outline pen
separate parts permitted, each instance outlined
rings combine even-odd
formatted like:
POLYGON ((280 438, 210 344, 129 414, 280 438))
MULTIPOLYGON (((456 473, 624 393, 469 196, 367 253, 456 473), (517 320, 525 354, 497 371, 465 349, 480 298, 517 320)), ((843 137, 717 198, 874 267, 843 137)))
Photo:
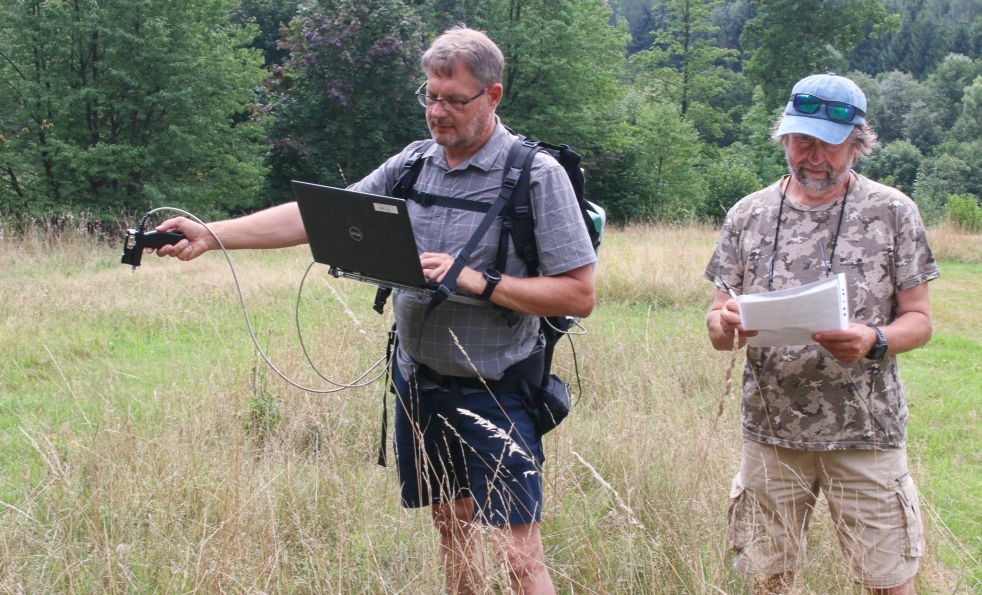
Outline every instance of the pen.
POLYGON ((728 294, 728 295, 734 299, 738 299, 738 296, 732 288, 721 278, 717 278, 722 285, 724 289, 728 294))

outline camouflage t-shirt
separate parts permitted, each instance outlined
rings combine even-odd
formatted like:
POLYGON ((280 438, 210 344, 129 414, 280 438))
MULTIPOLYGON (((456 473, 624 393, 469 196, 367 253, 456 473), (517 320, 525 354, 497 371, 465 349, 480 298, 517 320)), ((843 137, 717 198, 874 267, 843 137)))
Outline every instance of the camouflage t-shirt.
MULTIPOLYGON (((741 413, 744 437, 758 442, 801 450, 878 449, 903 447, 909 414, 895 356, 877 362, 863 358, 855 364, 842 364, 820 345, 748 348, 744 374, 741 413)), ((786 199, 781 218, 773 276, 773 291, 798 286, 827 277, 825 257, 831 257, 831 274, 846 273, 851 322, 885 325, 896 319, 896 293, 940 276, 915 203, 899 191, 856 175, 849 189, 844 210, 842 198, 822 206, 804 206, 786 199), (838 240, 834 241, 841 214, 843 218, 838 240)), ((783 183, 786 179, 742 199, 728 213, 714 252, 704 274, 710 280, 722 279, 739 293, 753 294, 767 291, 783 183)))

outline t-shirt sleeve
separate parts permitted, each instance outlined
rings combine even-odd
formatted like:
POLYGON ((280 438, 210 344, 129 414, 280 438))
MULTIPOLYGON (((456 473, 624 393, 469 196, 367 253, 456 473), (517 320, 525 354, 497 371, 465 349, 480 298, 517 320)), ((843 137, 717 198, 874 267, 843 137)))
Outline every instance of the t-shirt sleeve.
POLYGON ((730 287, 738 289, 743 288, 744 270, 744 264, 740 254, 741 228, 737 221, 738 217, 734 207, 727 215, 717 240, 712 256, 704 271, 704 277, 722 289, 719 283, 720 279, 726 282, 730 287))
POLYGON ((935 279, 941 275, 927 240, 926 230, 916 206, 909 198, 899 202, 896 241, 894 256, 896 287, 898 292, 935 279))

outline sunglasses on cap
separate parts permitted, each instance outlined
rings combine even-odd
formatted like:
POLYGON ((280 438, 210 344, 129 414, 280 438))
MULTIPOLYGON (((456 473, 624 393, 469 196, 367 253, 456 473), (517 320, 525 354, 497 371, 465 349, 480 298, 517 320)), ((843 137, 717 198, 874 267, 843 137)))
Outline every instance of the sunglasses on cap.
POLYGON ((852 105, 843 102, 826 100, 810 94, 799 93, 791 96, 790 99, 795 109, 800 112, 811 115, 817 113, 823 104, 826 106, 826 112, 828 119, 836 122, 851 123, 856 115, 865 116, 864 111, 852 105))

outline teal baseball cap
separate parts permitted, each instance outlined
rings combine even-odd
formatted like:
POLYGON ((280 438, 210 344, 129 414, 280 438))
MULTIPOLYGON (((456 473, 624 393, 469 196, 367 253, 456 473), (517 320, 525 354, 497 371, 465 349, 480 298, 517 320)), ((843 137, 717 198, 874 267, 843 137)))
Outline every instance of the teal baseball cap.
POLYGON ((777 137, 789 134, 802 134, 814 137, 833 145, 841 144, 848 138, 855 125, 866 125, 865 115, 867 106, 865 94, 855 83, 848 78, 829 73, 809 76, 799 81, 794 85, 777 132, 777 137))

